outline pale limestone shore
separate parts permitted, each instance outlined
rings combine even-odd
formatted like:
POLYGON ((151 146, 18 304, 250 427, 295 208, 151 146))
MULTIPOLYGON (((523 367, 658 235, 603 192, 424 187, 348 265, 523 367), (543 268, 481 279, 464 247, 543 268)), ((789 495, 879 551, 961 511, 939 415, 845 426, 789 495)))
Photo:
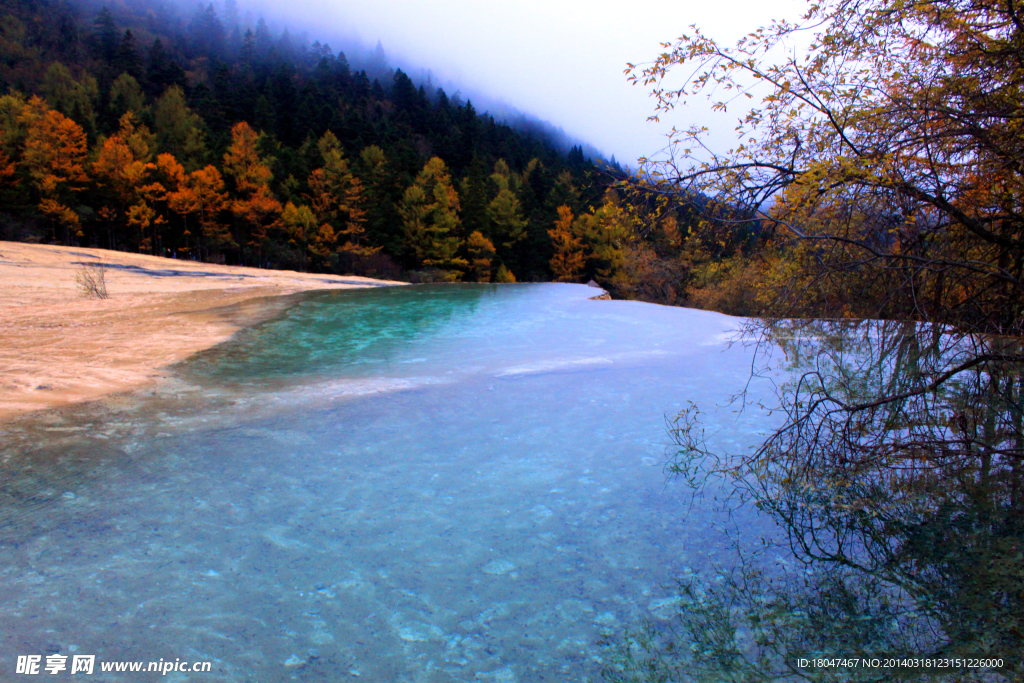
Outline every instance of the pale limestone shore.
POLYGON ((166 375, 165 368, 195 353, 229 339, 237 330, 268 318, 288 303, 282 296, 311 290, 360 288, 400 283, 350 276, 338 276, 226 266, 96 249, 29 244, 0 241, 0 421, 31 411, 57 407, 143 387, 166 375), (108 300, 85 297, 75 277, 88 263, 105 264, 108 300))

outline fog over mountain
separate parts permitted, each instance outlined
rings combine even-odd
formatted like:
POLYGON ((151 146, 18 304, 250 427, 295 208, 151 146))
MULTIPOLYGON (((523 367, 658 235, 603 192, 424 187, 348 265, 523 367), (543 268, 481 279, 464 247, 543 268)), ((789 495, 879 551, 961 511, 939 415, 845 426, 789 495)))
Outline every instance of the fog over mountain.
MULTIPOLYGON (((673 125, 709 124, 719 145, 732 143, 732 128, 739 110, 714 115, 703 101, 656 123, 646 121, 653 112, 653 102, 643 87, 629 85, 623 73, 627 63, 649 62, 658 54, 660 42, 673 40, 695 23, 714 38, 729 42, 774 17, 797 17, 805 4, 796 0, 742 1, 727 4, 643 0, 628 4, 603 1, 557 0, 518 0, 500 3, 484 3, 467 0, 436 0, 432 2, 329 0, 290 3, 279 0, 238 0, 235 12, 243 32, 264 18, 277 40, 286 27, 296 44, 318 42, 343 51, 354 67, 366 69, 371 76, 384 76, 388 68, 402 67, 418 83, 427 83, 473 102, 476 108, 517 125, 529 118, 550 123, 549 133, 565 132, 565 146, 582 143, 588 155, 611 157, 631 166, 638 157, 656 154, 665 144, 665 135, 673 125)), ((229 24, 232 0, 215 0, 212 7, 229 24)), ((179 7, 187 17, 196 11, 197 3, 184 0, 179 7)))

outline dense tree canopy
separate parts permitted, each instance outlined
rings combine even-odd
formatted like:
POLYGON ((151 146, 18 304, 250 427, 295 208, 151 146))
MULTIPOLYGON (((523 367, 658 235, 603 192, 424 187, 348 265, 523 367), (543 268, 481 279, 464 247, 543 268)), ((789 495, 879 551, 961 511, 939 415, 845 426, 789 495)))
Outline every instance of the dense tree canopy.
POLYGON ((700 125, 674 133, 671 158, 647 165, 647 180, 662 190, 715 199, 702 205, 712 215, 726 208, 732 218, 757 220, 776 230, 778 252, 768 257, 765 301, 786 302, 789 314, 821 313, 942 320, 970 329, 1016 333, 1024 332, 1024 187, 1022 183, 1021 92, 1024 39, 1020 10, 1015 4, 980 0, 918 2, 832 0, 813 4, 799 23, 777 22, 750 33, 734 47, 723 47, 696 29, 673 44, 652 64, 631 68, 632 79, 653 88, 660 116, 703 92, 721 99, 715 106, 723 110, 752 98, 756 104, 738 121, 738 146, 722 154, 703 147, 705 131, 700 125), (807 33, 814 37, 802 56, 776 48, 807 33), (676 70, 691 74, 681 87, 667 84, 676 70), (844 294, 859 291, 859 302, 844 294))

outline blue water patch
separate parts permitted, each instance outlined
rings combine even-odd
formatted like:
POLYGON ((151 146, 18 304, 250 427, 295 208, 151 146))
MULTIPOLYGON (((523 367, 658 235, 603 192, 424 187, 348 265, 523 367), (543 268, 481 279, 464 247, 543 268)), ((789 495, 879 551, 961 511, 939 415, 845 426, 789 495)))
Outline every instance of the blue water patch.
MULTIPOLYGON (((710 439, 733 448, 756 444, 769 422, 758 410, 734 412, 727 400, 749 380, 752 349, 733 340, 740 321, 716 314, 630 302, 590 301, 594 289, 573 285, 465 286, 393 288, 307 295, 278 317, 190 360, 155 396, 113 399, 101 407, 47 416, 5 430, 0 495, 0 621, 4 635, 0 666, 10 670, 17 654, 96 653, 98 660, 188 659, 213 662, 212 672, 192 677, 174 673, 155 680, 250 681, 569 681, 598 677, 606 655, 599 641, 642 618, 666 619, 678 603, 674 579, 733 561, 722 527, 764 531, 740 512, 724 517, 662 471, 671 447, 664 422, 691 401, 701 401, 710 439)), ((111 675, 106 680, 148 680, 138 674, 111 675)))

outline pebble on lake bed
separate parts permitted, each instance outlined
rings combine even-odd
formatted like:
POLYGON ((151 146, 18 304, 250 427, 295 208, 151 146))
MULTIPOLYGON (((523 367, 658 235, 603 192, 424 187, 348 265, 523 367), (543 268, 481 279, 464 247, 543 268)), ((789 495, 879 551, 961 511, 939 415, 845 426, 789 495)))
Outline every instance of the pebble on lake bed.
POLYGON ((488 563, 482 567, 482 571, 487 574, 494 575, 504 575, 516 568, 516 564, 504 559, 497 559, 488 563))

